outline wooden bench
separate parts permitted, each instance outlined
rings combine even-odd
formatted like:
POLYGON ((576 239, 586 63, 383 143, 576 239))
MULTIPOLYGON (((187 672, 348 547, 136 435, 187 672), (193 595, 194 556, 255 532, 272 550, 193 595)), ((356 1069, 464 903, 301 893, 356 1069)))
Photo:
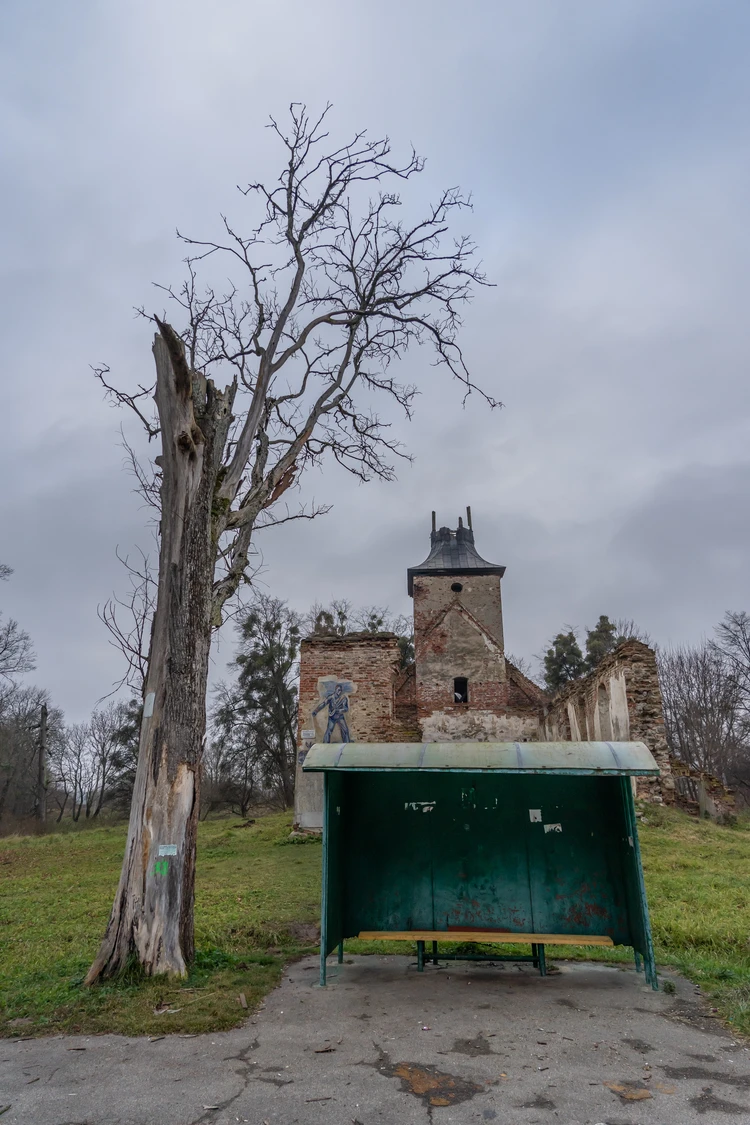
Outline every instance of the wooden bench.
MULTIPOLYGON (((432 953, 430 959, 435 965, 440 960, 489 960, 530 961, 538 968, 542 977, 546 975, 545 944, 613 947, 614 943, 611 937, 603 935, 538 934, 516 933, 503 930, 485 929, 456 929, 443 930, 385 931, 361 931, 358 935, 359 940, 400 941, 417 942, 417 971, 424 971, 425 951, 425 941, 432 941, 432 953), (438 953, 439 941, 443 942, 509 944, 531 944, 531 955, 505 955, 438 953)), ((340 946, 339 955, 341 960, 342 950, 340 946)))

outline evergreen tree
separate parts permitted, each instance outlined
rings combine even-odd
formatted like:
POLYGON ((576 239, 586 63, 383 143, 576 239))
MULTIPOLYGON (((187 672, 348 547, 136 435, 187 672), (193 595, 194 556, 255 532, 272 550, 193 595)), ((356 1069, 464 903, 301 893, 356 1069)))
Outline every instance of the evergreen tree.
POLYGON ((593 670, 606 655, 614 650, 623 638, 618 635, 617 624, 611 622, 607 615, 601 615, 593 629, 586 629, 586 662, 587 670, 593 670))
POLYGON ((214 717, 219 734, 219 744, 228 799, 244 812, 251 793, 257 789, 267 796, 269 792, 286 808, 293 801, 297 724, 297 680, 300 635, 300 617, 279 599, 258 595, 254 602, 240 617, 238 628, 240 643, 238 655, 234 663, 239 675, 233 685, 220 685, 214 717))
POLYGON ((586 670, 586 664, 573 628, 568 631, 559 633, 552 639, 543 659, 545 685, 548 691, 556 692, 567 683, 582 676, 586 670))

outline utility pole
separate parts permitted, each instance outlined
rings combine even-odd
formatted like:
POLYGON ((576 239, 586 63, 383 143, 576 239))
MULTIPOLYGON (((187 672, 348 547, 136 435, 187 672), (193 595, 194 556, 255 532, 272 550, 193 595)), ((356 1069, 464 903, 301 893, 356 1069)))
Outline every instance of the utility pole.
POLYGON ((42 823, 46 823, 46 765, 48 710, 46 703, 41 705, 40 729, 38 755, 38 768, 36 810, 37 819, 42 823))

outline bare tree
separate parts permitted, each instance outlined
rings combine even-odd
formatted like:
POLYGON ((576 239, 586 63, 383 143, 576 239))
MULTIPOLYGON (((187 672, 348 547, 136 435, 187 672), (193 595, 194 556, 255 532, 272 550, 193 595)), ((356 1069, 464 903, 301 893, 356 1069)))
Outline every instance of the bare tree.
POLYGON ((744 611, 727 611, 722 620, 715 628, 716 639, 712 646, 721 653, 726 660, 741 696, 744 709, 750 714, 750 615, 744 611))
MULTIPOLYGON (((35 668, 35 659, 31 639, 15 620, 8 619, 4 622, 0 621, 0 682, 5 681, 6 684, 14 682, 16 677, 35 668)), ((11 568, 5 564, 0 563, 0 581, 7 580, 13 572, 11 568)))
MULTIPOLYGON (((206 719, 206 689, 211 628, 220 625, 226 604, 245 580, 255 530, 293 517, 275 507, 307 467, 328 455, 361 479, 394 477, 393 458, 405 455, 372 404, 379 395, 410 414, 416 388, 398 384, 390 369, 412 344, 431 343, 437 363, 445 365, 469 394, 475 389, 457 340, 460 307, 484 279, 474 260, 474 245, 464 236, 445 242, 452 219, 468 205, 458 188, 442 192, 423 218, 412 222, 400 218, 401 201, 391 185, 408 182, 424 165, 414 153, 402 164, 393 160, 388 140, 371 141, 359 133, 346 145, 326 151, 325 113, 316 121, 294 104, 288 133, 270 123, 285 152, 285 165, 274 187, 252 182, 243 192, 246 202, 259 205, 259 222, 244 236, 226 218, 221 242, 188 239, 187 280, 179 290, 166 289, 186 327, 180 332, 155 315, 156 384, 129 392, 114 390, 105 367, 97 373, 115 400, 132 408, 161 447, 157 464, 161 518, 158 590, 151 639, 137 772, 123 869, 104 940, 86 979, 89 983, 123 969, 134 954, 147 972, 184 975, 194 952, 193 905, 200 771, 206 719), (220 261, 231 277, 224 291, 199 285, 198 271, 220 261), (229 371, 229 383, 220 391, 215 380, 229 371), (153 392, 157 417, 147 406, 153 392)), ((293 514, 310 518, 315 507, 293 514)))
POLYGON ((93 767, 94 782, 92 796, 87 805, 86 815, 95 817, 99 815, 116 775, 121 755, 121 744, 120 733, 125 721, 126 703, 111 701, 103 707, 94 711, 88 725, 88 741, 89 753, 93 767))
POLYGON ((693 768, 714 775, 727 784, 731 784, 741 762, 747 756, 747 729, 743 719, 739 686, 723 654, 711 642, 695 647, 681 647, 660 651, 658 655, 659 674, 668 742, 673 753, 693 768))
POLYGON ((40 721, 43 707, 48 706, 47 739, 48 753, 56 752, 63 736, 63 716, 58 708, 49 707, 49 694, 43 689, 21 684, 11 684, 0 689, 0 822, 18 822, 32 816, 40 796, 38 767, 39 755, 40 721))

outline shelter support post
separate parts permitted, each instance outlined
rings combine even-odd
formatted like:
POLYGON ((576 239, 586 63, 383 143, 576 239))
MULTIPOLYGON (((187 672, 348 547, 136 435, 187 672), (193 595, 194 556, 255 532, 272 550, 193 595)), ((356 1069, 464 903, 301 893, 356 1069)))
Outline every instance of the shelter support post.
POLYGON ((640 848, 632 783, 630 777, 622 777, 621 784, 629 840, 635 863, 635 874, 640 910, 644 949, 634 950, 637 971, 639 952, 643 959, 644 971, 646 980, 654 990, 658 990, 658 981, 645 885, 640 848))

